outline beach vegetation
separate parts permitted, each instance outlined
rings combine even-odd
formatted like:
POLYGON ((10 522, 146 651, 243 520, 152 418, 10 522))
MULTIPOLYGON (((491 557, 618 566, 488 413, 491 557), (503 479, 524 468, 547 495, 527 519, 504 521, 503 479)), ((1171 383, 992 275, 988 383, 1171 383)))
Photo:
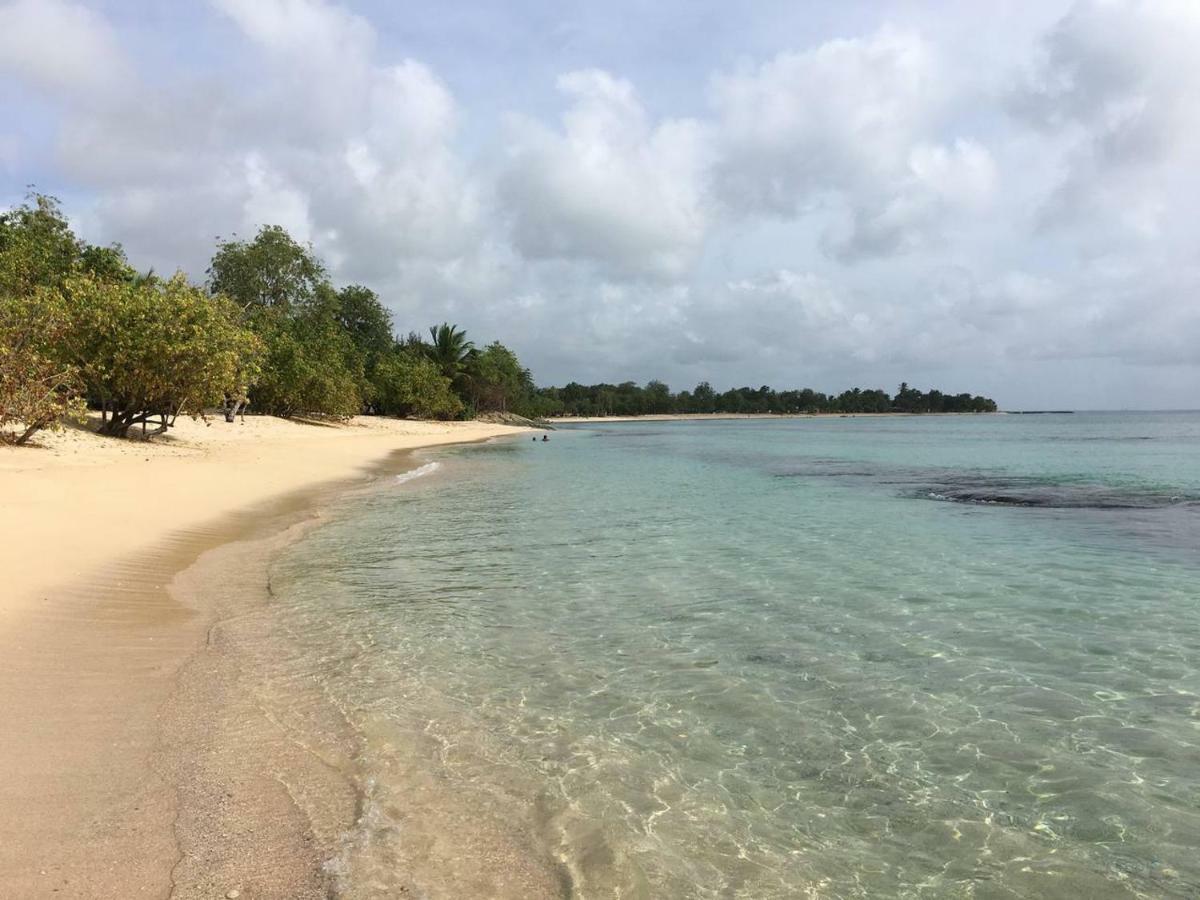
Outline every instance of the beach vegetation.
POLYGON ((311 248, 296 241, 281 226, 263 226, 252 240, 220 240, 208 270, 208 283, 211 293, 226 295, 246 311, 271 310, 286 312, 295 307, 305 305, 314 299, 318 289, 328 281, 324 267, 311 248))
POLYGON ((457 386, 461 385, 461 380, 470 363, 477 352, 473 343, 466 336, 466 332, 453 325, 444 322, 440 325, 429 328, 431 340, 425 347, 428 356, 438 367, 444 376, 457 386))
POLYGON ((87 395, 99 402, 102 413, 101 433, 124 437, 132 426, 157 420, 157 431, 165 431, 180 414, 199 416, 208 408, 219 405, 247 374, 256 372, 261 354, 261 340, 241 323, 238 308, 227 297, 213 296, 188 282, 182 273, 165 280, 152 276, 129 280, 115 280, 84 272, 67 280, 64 286, 66 324, 58 344, 58 359, 76 368, 87 395))
POLYGON ((378 359, 372 379, 378 409, 382 414, 435 419, 456 419, 464 412, 464 404, 454 390, 451 380, 445 377, 437 365, 424 353, 402 345, 398 345, 378 359))
POLYGON ((540 415, 605 416, 636 416, 652 414, 797 414, 970 413, 995 412, 997 407, 992 399, 967 393, 948 394, 936 389, 923 392, 903 383, 894 398, 881 388, 852 388, 836 394, 817 391, 810 388, 777 391, 769 386, 732 388, 722 393, 717 393, 707 381, 698 383, 693 390, 672 393, 663 382, 651 381, 643 387, 629 381, 616 385, 604 383, 587 386, 573 382, 563 387, 538 388, 529 402, 540 404, 540 415))
POLYGON ((522 366, 515 353, 499 342, 493 342, 470 358, 464 373, 464 386, 470 405, 479 411, 517 411, 523 406, 522 401, 534 391, 532 376, 528 369, 522 366))
POLYGON ((33 292, 0 296, 0 441, 19 445, 27 443, 39 430, 59 428, 64 420, 82 419, 85 407, 81 392, 81 380, 78 367, 62 360, 57 350, 66 335, 69 324, 61 295, 52 289, 39 288, 33 292))

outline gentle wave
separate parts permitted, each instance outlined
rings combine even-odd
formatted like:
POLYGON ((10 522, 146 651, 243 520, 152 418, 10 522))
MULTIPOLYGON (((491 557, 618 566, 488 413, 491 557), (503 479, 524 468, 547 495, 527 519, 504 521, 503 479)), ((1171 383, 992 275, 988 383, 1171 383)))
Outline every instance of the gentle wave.
POLYGON ((397 475, 395 479, 397 483, 405 483, 424 476, 431 474, 436 471, 441 467, 440 463, 436 461, 431 461, 406 472, 397 475))

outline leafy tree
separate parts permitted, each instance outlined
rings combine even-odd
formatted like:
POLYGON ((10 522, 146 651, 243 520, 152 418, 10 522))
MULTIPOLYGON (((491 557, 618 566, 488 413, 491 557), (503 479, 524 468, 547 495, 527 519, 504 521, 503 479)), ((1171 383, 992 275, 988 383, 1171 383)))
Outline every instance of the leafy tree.
POLYGON ((561 388, 537 388, 525 403, 542 403, 548 414, 562 414, 586 416, 619 415, 635 416, 655 412, 760 414, 930 412, 995 412, 997 407, 993 400, 969 394, 947 395, 936 389, 924 393, 903 383, 894 401, 884 390, 853 388, 833 397, 810 389, 777 391, 768 386, 732 388, 718 395, 707 381, 699 383, 692 392, 671 393, 664 383, 652 381, 641 387, 630 381, 615 386, 603 383, 587 386, 572 382, 561 388))
POLYGON ((533 391, 532 379, 528 370, 523 368, 515 354, 499 342, 493 342, 482 351, 472 356, 466 370, 465 377, 472 407, 480 411, 508 411, 511 405, 519 405, 525 394, 533 391))
POLYGON ((56 350, 67 334, 69 322, 61 294, 49 288, 40 288, 32 293, 0 297, 0 441, 24 445, 38 430, 59 427, 62 419, 68 417, 82 418, 84 403, 79 395, 81 385, 78 368, 59 359, 56 350))
POLYGON ((220 242, 208 270, 208 282, 211 293, 226 295, 246 310, 271 309, 284 312, 313 300, 317 290, 327 280, 324 266, 309 247, 299 244, 280 226, 263 226, 252 241, 231 240, 220 242))
POLYGON ((352 341, 366 362, 392 350, 394 342, 391 316, 379 299, 377 294, 369 288, 359 285, 350 285, 337 291, 335 315, 340 325, 349 335, 352 341))
POLYGON ((375 374, 376 403, 380 411, 386 414, 438 419, 454 419, 463 412, 463 403, 454 392, 450 380, 444 376, 436 364, 423 353, 404 347, 399 347, 378 359, 375 374))
POLYGON ((105 277, 122 279, 131 277, 132 272, 119 245, 101 247, 89 245, 74 235, 55 198, 39 194, 31 194, 21 206, 0 215, 0 295, 15 296, 27 295, 40 287, 61 288, 67 277, 84 270, 105 277))
POLYGON ((70 321, 60 349, 65 360, 77 366, 90 394, 102 400, 106 415, 100 432, 123 437, 133 425, 159 419, 159 431, 166 429, 179 414, 200 415, 206 407, 216 405, 236 383, 240 373, 255 369, 261 342, 240 323, 237 309, 226 297, 212 297, 190 284, 180 272, 169 280, 113 281, 85 273, 66 281, 70 321))
MULTIPOLYGON (((231 240, 220 243, 208 270, 210 292, 228 294, 242 309, 246 322, 265 344, 265 361, 257 381, 241 377, 240 384, 250 383, 249 392, 257 408, 287 417, 303 415, 345 418, 362 411, 366 392, 367 346, 379 342, 381 322, 390 345, 390 322, 372 292, 356 287, 337 292, 327 280, 325 268, 310 248, 297 242, 280 226, 264 226, 252 241, 231 240)), ((227 419, 232 419, 232 409, 243 395, 239 393, 226 400, 227 419)))
POLYGON ((427 345, 429 358, 436 364, 443 375, 457 385, 472 357, 476 353, 473 343, 466 338, 466 332, 446 323, 430 328, 431 343, 427 345))
POLYGON ((266 353, 260 376, 251 392, 257 406, 284 417, 303 416, 348 418, 361 411, 363 380, 361 368, 353 367, 354 347, 350 337, 323 308, 314 306, 291 316, 278 318, 265 327, 260 323, 259 331, 266 345, 266 353))

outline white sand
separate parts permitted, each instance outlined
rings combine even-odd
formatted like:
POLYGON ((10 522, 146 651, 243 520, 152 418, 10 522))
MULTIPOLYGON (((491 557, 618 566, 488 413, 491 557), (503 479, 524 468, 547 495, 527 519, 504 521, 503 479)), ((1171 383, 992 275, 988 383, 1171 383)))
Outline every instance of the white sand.
POLYGON ((0 599, 0 627, 55 585, 81 577, 121 556, 142 551, 172 531, 195 527, 226 513, 316 482, 351 477, 391 451, 482 439, 520 431, 509 426, 468 422, 439 423, 360 417, 345 425, 306 424, 269 417, 248 416, 244 424, 180 419, 174 430, 149 442, 105 438, 78 429, 38 436, 44 447, 0 447, 0 571, 6 572, 0 599))

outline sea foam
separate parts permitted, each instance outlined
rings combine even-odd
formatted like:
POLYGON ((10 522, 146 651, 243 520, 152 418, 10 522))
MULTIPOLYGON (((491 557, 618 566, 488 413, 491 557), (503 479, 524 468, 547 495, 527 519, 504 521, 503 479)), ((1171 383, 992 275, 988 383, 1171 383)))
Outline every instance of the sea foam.
POLYGON ((431 461, 411 470, 400 474, 396 476, 396 483, 405 483, 437 471, 440 467, 440 463, 435 461, 431 461))

